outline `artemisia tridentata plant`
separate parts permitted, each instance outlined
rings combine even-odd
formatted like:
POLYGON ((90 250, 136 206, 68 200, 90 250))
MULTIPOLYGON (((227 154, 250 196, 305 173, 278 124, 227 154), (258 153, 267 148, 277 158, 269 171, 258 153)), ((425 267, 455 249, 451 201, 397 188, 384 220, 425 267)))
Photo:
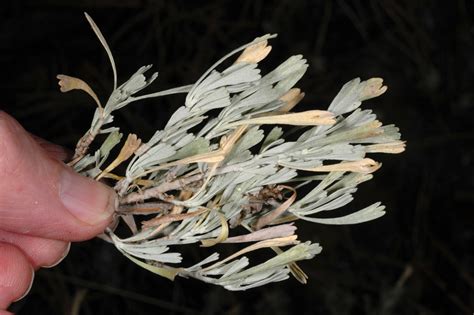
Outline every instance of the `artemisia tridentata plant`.
POLYGON ((377 203, 344 216, 320 217, 320 213, 340 208, 351 202, 359 184, 370 179, 381 164, 367 157, 368 153, 401 153, 405 146, 395 125, 383 125, 370 110, 360 109, 362 101, 379 96, 387 90, 379 77, 361 81, 358 77, 345 84, 326 110, 292 111, 305 94, 294 86, 309 67, 301 55, 292 56, 268 74, 262 74, 257 65, 272 51, 267 41, 277 35, 264 35, 224 56, 208 69, 195 83, 163 91, 137 95, 157 78, 157 73, 144 76, 151 66, 143 66, 124 83, 117 87, 117 72, 112 54, 105 39, 91 18, 86 14, 88 20, 107 53, 113 70, 114 88, 104 106, 90 87, 82 80, 64 75, 57 75, 62 92, 79 89, 88 93, 97 104, 91 126, 78 143, 70 165, 79 173, 98 180, 105 179, 113 183, 119 197, 115 223, 102 237, 114 244, 121 253, 143 268, 170 279, 176 276, 191 277, 232 290, 242 290, 286 279, 292 274, 303 284, 308 278, 295 262, 312 258, 322 250, 319 244, 299 241, 294 223, 298 219, 323 224, 354 224, 376 219, 384 214, 384 207, 377 203), (150 139, 144 140, 131 133, 121 145, 122 134, 117 126, 112 126, 114 111, 137 101, 172 94, 184 94, 184 104, 176 110, 162 130, 157 130, 150 139), (179 245, 187 244, 218 249, 230 243, 244 243, 243 247, 232 255, 222 258, 216 252, 200 261, 183 264, 179 245), (274 251, 274 258, 253 266, 246 254, 261 249, 274 251), (89 153, 89 147, 99 133, 108 135, 98 150, 89 153), (131 232, 126 236, 115 235, 115 226, 123 221, 131 232), (121 150, 115 158, 110 156, 111 149, 120 144, 121 150), (117 173, 118 165, 127 166, 121 174, 117 173), (302 186, 307 193, 300 197, 302 186))

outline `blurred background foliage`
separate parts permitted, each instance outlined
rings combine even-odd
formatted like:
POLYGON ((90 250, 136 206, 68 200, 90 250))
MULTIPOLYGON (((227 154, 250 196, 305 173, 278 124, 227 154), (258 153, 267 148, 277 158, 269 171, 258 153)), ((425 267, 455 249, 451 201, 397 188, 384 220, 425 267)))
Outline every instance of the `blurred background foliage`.
MULTIPOLYGON (((351 207, 357 209, 379 200, 387 205, 388 213, 380 220, 356 226, 325 226, 299 222, 300 238, 321 242, 324 251, 313 260, 301 264, 311 279, 306 286, 291 280, 244 292, 231 292, 192 280, 181 279, 171 282, 140 269, 123 257, 110 245, 98 240, 74 245, 69 256, 60 266, 39 272, 30 295, 11 309, 20 314, 293 314, 471 314, 474 309, 473 207, 474 203, 473 119, 474 109, 474 12, 472 2, 467 0, 443 1, 412 0, 390 1, 307 0, 261 1, 175 1, 139 0, 105 1, 20 0, 0 2, 0 79, 1 107, 20 121, 29 131, 49 140, 71 148, 88 127, 94 108, 93 102, 80 92, 60 94, 55 74, 63 73, 79 77, 88 82, 104 100, 112 88, 112 75, 106 56, 82 14, 86 10, 95 20, 108 40, 116 59, 120 82, 126 79, 139 67, 152 62, 161 74, 150 89, 161 89, 193 82, 216 60, 229 51, 265 33, 279 33, 279 37, 272 41, 273 51, 262 67, 269 69, 293 54, 303 53, 311 65, 299 85, 307 94, 299 109, 326 108, 341 86, 354 77, 382 76, 390 90, 380 98, 364 103, 363 108, 371 107, 384 123, 396 123, 408 144, 406 153, 396 156, 375 156, 384 163, 373 180, 362 185, 351 207)), ((184 99, 174 96, 129 106, 117 114, 117 120, 124 131, 133 131, 147 139, 156 129, 163 127, 167 119, 184 99)), ((189 251, 188 256, 196 260, 199 250, 189 251)))

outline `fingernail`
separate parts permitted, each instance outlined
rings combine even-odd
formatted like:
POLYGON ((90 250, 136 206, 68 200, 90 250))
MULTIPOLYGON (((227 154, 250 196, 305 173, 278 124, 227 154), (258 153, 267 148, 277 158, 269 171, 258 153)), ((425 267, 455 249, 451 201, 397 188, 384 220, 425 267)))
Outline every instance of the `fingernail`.
POLYGON ((32 275, 31 277, 31 281, 28 288, 22 296, 12 302, 17 302, 21 300, 27 296, 31 290, 31 288, 32 288, 35 276, 35 271, 31 266, 31 271, 32 275))
POLYGON ((61 176, 60 189, 60 197, 64 205, 69 211, 74 216, 81 221, 91 225, 96 225, 110 219, 115 209, 116 203, 116 196, 112 189, 104 185, 89 178, 80 175, 67 168, 65 168, 61 176))
POLYGON ((62 256, 54 263, 50 265, 43 266, 41 267, 47 269, 52 268, 58 265, 66 258, 69 253, 71 246, 71 242, 69 242, 68 241, 67 246, 62 256))

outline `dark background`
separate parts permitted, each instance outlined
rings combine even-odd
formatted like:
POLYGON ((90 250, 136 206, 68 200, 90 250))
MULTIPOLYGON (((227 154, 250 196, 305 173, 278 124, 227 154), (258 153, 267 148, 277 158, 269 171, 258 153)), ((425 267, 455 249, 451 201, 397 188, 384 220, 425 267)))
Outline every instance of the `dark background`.
MULTIPOLYGON (((300 264, 311 278, 305 287, 292 279, 245 292, 231 292, 190 279, 178 279, 173 283, 140 269, 123 257, 110 245, 98 240, 74 245, 68 258, 58 267, 38 272, 31 294, 11 308, 19 314, 294 314, 471 314, 474 310, 473 210, 474 200, 473 152, 474 76, 474 12, 471 1, 250 1, 91 1, 32 0, 28 1, 2 1, 0 5, 0 91, 2 108, 19 120, 27 129, 49 140, 71 148, 88 127, 94 109, 93 102, 79 92, 61 94, 57 89, 56 73, 64 73, 82 78, 104 99, 111 92, 112 76, 106 56, 83 16, 82 11, 90 13, 108 40, 115 57, 121 83, 141 65, 153 63, 161 75, 150 89, 161 89, 194 82, 213 62, 229 51, 265 33, 280 33, 272 43, 274 50, 263 66, 270 68, 293 54, 303 53, 311 65, 299 85, 307 94, 300 108, 325 108, 343 84, 353 78, 383 77, 390 90, 382 97, 362 104, 366 108, 372 108, 384 123, 397 123, 408 145, 405 153, 393 156, 374 156, 384 164, 373 180, 361 186, 351 207, 358 209, 379 200, 387 206, 387 215, 373 222, 354 226, 323 226, 300 221, 301 238, 320 242, 324 251, 314 259, 300 264)), ((130 106, 117 113, 117 121, 124 130, 132 130, 146 139, 165 123, 171 112, 184 100, 180 97, 171 97, 130 106)))

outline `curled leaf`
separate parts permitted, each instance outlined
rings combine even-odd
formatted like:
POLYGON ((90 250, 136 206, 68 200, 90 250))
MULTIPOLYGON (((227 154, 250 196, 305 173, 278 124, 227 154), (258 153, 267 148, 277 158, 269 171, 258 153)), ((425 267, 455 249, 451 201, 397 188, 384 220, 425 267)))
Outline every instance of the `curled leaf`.
POLYGON ((109 166, 97 177, 97 180, 103 177, 104 177, 104 175, 108 173, 114 169, 124 161, 128 159, 137 150, 141 143, 141 140, 134 134, 129 134, 127 139, 119 154, 115 160, 111 162, 109 166))
POLYGON ((209 239, 201 240, 202 245, 200 246, 203 247, 210 247, 222 242, 226 240, 228 236, 229 232, 229 227, 227 221, 227 219, 222 213, 218 212, 217 213, 219 216, 221 223, 221 229, 220 233, 218 237, 214 239, 209 239))
POLYGON ((168 279, 172 281, 174 281, 174 279, 179 272, 180 271, 178 268, 166 267, 166 268, 154 266, 155 265, 148 264, 140 260, 135 258, 123 251, 121 251, 123 255, 139 266, 155 274, 159 275, 168 279))
POLYGON ((278 246, 285 246, 300 243, 297 239, 298 235, 292 235, 290 236, 266 240, 253 244, 241 250, 214 264, 203 269, 203 270, 209 270, 214 268, 238 257, 242 255, 262 248, 266 248, 278 246))
POLYGON ((361 173, 370 173, 374 172, 380 168, 381 164, 369 158, 365 158, 357 161, 344 162, 328 165, 324 165, 312 168, 301 168, 301 170, 311 171, 316 172, 326 172, 343 171, 361 173))
MULTIPOLYGON (((296 262, 293 262, 288 264, 291 273, 296 280, 302 284, 306 284, 309 277, 308 276, 296 262)), ((272 250, 279 255, 279 254, 283 253, 283 250, 278 247, 272 247, 272 250)))

